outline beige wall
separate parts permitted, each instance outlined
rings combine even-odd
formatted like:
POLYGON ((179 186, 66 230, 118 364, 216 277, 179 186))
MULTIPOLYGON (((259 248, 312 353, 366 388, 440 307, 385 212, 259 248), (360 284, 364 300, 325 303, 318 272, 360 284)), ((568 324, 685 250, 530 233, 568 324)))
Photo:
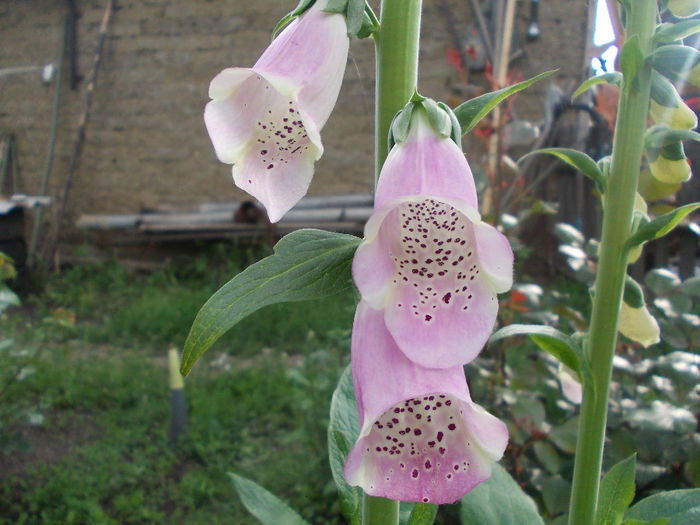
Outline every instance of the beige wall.
MULTIPOLYGON (((105 45, 79 170, 76 174, 66 219, 72 222, 81 213, 127 213, 146 207, 195 205, 208 201, 225 201, 243 197, 232 186, 229 167, 216 162, 201 119, 210 77, 229 65, 250 66, 263 49, 277 20, 296 4, 296 0, 214 1, 188 0, 117 0, 105 45)), ((310 193, 316 194, 372 191, 372 122, 374 66, 371 41, 353 41, 339 104, 323 131, 325 155, 319 162, 310 193)), ((25 192, 36 193, 45 159, 54 86, 41 85, 38 73, 0 77, 0 125, 16 132, 25 192)), ((55 61, 66 7, 62 0, 5 0, 0 3, 0 68, 55 61)), ((523 44, 526 54, 515 65, 526 77, 559 66, 558 82, 568 86, 580 80, 587 4, 580 0, 546 0, 541 9, 543 33, 540 41, 523 44)), ((446 32, 440 0, 425 0, 421 50, 420 91, 438 100, 447 98, 458 78, 443 56, 452 42, 446 32)), ((84 81, 72 92, 65 81, 63 91, 56 155, 50 185, 52 194, 65 179, 83 97, 84 81)), ((106 0, 76 0, 80 16, 78 27, 79 70, 82 75, 88 75, 106 0)), ((540 119, 543 84, 517 101, 520 116, 540 119)), ((468 0, 449 0, 461 31, 472 18, 468 0)), ((523 36, 529 12, 529 2, 518 2, 518 32, 523 36)))

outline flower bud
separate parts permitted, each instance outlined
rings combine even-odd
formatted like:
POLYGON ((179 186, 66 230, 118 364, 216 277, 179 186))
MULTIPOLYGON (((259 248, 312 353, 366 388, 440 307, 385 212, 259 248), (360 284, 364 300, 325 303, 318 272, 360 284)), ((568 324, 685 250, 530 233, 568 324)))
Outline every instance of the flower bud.
POLYGON ((650 115, 653 121, 658 124, 665 124, 674 129, 693 129, 697 127, 698 123, 697 116, 692 109, 685 104, 672 84, 666 79, 658 73, 653 72, 652 81, 650 107, 650 115))

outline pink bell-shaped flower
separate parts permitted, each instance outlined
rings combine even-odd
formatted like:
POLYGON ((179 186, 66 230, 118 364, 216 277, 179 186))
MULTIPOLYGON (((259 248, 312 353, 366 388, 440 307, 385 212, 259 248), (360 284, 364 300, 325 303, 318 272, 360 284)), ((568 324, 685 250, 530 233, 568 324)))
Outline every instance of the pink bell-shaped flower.
POLYGON ((262 202, 272 222, 278 221, 306 192, 312 178, 315 162, 324 153, 319 134, 336 102, 344 74, 349 44, 344 15, 323 12, 329 1, 318 0, 310 9, 288 24, 269 46, 252 68, 229 68, 222 71, 212 80, 209 89, 210 102, 205 107, 204 120, 217 156, 221 162, 233 165, 233 178, 236 185, 262 202))
POLYGON ((357 441, 347 457, 344 470, 345 479, 350 485, 359 486, 369 495, 405 501, 427 502, 439 504, 454 502, 491 476, 491 464, 500 459, 507 445, 508 433, 505 424, 471 400, 462 365, 441 369, 427 369, 406 358, 386 328, 383 314, 361 301, 357 308, 352 337, 352 367, 354 388, 357 400, 361 430, 357 441))
POLYGON ((365 227, 364 240, 357 251, 353 263, 353 277, 363 299, 374 309, 382 310, 387 327, 402 352, 415 363, 430 368, 445 368, 464 364, 474 359, 487 341, 495 323, 498 307, 496 296, 512 286, 513 254, 507 238, 492 226, 482 221, 477 210, 477 196, 471 171, 459 145, 434 130, 422 109, 415 109, 406 140, 396 144, 390 152, 381 171, 375 199, 375 210, 365 227))

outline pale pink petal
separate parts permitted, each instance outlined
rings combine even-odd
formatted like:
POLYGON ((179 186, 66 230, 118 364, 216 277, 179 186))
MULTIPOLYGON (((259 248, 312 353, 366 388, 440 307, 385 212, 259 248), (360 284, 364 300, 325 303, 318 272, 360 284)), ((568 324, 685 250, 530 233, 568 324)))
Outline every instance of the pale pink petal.
POLYGON ((266 165, 260 165, 260 159, 263 155, 250 154, 245 156, 241 163, 234 165, 232 169, 233 178, 236 185, 260 201, 265 207, 271 222, 276 222, 304 196, 312 179, 317 152, 309 141, 296 146, 302 148, 299 153, 288 157, 279 157, 272 161, 266 160, 266 165))
POLYGON ((456 501, 478 484, 491 477, 491 463, 501 457, 507 444, 507 429, 503 423, 472 402, 461 366, 438 370, 420 367, 403 355, 384 326, 381 312, 359 303, 353 330, 352 353, 353 378, 362 428, 357 442, 347 457, 344 474, 349 484, 360 486, 369 495, 405 501, 417 501, 441 504, 456 501))
POLYGON ((298 85, 297 98, 299 104, 312 118, 319 130, 323 127, 336 102, 346 67, 349 43, 344 15, 326 13, 321 10, 327 5, 327 1, 319 0, 306 12, 300 17, 290 22, 265 51, 252 68, 271 78, 276 77, 282 79, 291 86, 298 85))
POLYGON ((440 198, 446 198, 460 201, 477 208, 477 196, 472 172, 460 147, 449 138, 439 136, 430 126, 421 110, 416 110, 407 141, 396 144, 390 152, 383 166, 378 183, 375 198, 375 208, 380 208, 398 197, 417 195, 429 195, 440 198))
MULTIPOLYGON (((384 308, 386 324, 399 346, 409 358, 426 367, 444 368, 466 363, 474 359, 491 334, 496 318, 498 306, 491 276, 482 270, 482 263, 479 257, 475 229, 483 228, 477 212, 471 206, 453 201, 421 196, 398 198, 374 213, 365 230, 365 239, 358 250, 353 267, 353 276, 363 298, 376 308, 384 308)), ((502 263, 512 270, 512 252, 508 251, 511 261, 502 263)))
POLYGON ((581 383, 575 378, 572 371, 560 364, 558 375, 561 386, 562 392, 566 398, 566 399, 575 404, 581 404, 583 395, 581 383))
POLYGON ((271 221, 275 222, 305 194, 312 176, 314 163, 321 155, 322 149, 318 132, 312 120, 305 115, 294 101, 281 94, 261 75, 254 73, 247 77, 232 95, 220 100, 213 100, 205 107, 205 122, 218 157, 224 162, 233 163, 233 176, 236 184, 262 202, 267 210, 271 221))
POLYGON ((495 293, 502 293, 508 291, 513 285, 513 264, 514 256, 508 239, 494 227, 482 222, 474 226, 474 231, 476 243, 476 250, 480 268, 495 293))
POLYGON ((382 308, 387 294, 387 287, 391 285, 391 281, 394 275, 394 262, 390 255, 385 249, 385 244, 381 242, 364 242, 358 247, 353 258, 352 269, 355 283, 364 300, 376 308, 382 308))

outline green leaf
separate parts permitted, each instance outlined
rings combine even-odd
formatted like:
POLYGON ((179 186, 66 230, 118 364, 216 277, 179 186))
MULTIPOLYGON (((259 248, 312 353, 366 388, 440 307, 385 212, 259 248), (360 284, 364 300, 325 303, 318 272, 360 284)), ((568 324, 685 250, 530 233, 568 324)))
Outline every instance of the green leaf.
POLYGON ((569 336, 549 326, 539 325, 512 324, 498 330, 490 337, 489 342, 491 344, 502 339, 515 336, 527 335, 542 349, 554 357, 581 377, 582 373, 582 352, 575 340, 569 336))
POLYGON ((662 518, 653 521, 631 520, 625 520, 621 525, 668 525, 668 522, 671 521, 671 518, 662 518))
POLYGON ((700 207, 700 201, 682 206, 655 219, 647 223, 642 224, 637 231, 632 234, 628 240, 626 245, 628 249, 645 242, 660 238, 671 231, 687 216, 700 207))
POLYGON ((603 173, 597 163, 585 153, 569 148, 546 148, 544 149, 536 150, 525 155, 519 159, 519 162, 531 155, 538 154, 547 154, 552 155, 558 158, 562 161, 580 171, 594 182, 598 190, 603 194, 606 187, 607 181, 603 173))
POLYGON ((666 23, 659 25, 652 39, 653 44, 657 45, 681 40, 698 32, 700 32, 700 20, 696 19, 692 20, 687 20, 674 23, 666 23))
POLYGON ((277 24, 273 30, 272 35, 273 40, 281 30, 296 17, 303 13, 311 7, 316 0, 300 0, 300 1, 296 8, 283 17, 277 24))
POLYGON ((551 444, 545 441, 535 441, 533 445, 533 450, 537 458, 540 462, 550 473, 555 474, 559 472, 561 468, 561 460, 557 451, 551 444))
POLYGON ((246 509, 264 525, 309 525, 304 519, 276 496, 252 481, 231 472, 228 474, 237 489, 240 498, 246 509))
POLYGON ((687 295, 695 297, 700 297, 700 276, 695 276, 687 279, 682 283, 681 288, 681 292, 687 295))
POLYGON ((343 476, 343 468, 346 456, 359 434, 359 423, 357 409, 352 380, 351 367, 347 366, 340 378, 332 397, 330 411, 330 419, 328 427, 328 444, 330 465, 333 478, 339 493, 341 512, 351 525, 361 525, 361 511, 362 493, 361 489, 348 485, 343 476))
POLYGON ((613 466, 603 479, 599 488, 599 494, 595 525, 618 525, 622 523, 624 514, 634 498, 635 490, 635 472, 636 456, 632 455, 613 466))
POLYGON ((572 95, 572 98, 575 98, 596 85, 603 84, 611 84, 619 87, 622 83, 622 74, 618 72, 610 72, 595 76, 588 79, 581 84, 572 95))
POLYGON ((573 454, 576 450, 576 443, 578 434, 579 416, 575 416, 564 423, 552 429, 549 434, 550 439, 561 451, 573 454))
POLYGON ((432 525, 437 515, 439 506, 434 504, 418 503, 414 506, 406 525, 432 525))
POLYGON ((620 52, 620 66, 624 76, 624 83, 625 89, 629 89, 634 83, 638 73, 644 64, 644 57, 640 45, 638 35, 634 35, 625 42, 620 52))
POLYGON ((294 231, 281 239, 274 248, 274 254, 250 266, 218 290, 203 306, 196 317, 184 346, 181 372, 186 375, 200 356, 224 333, 245 317, 263 307, 275 303, 323 298, 351 286, 351 259, 361 239, 353 236, 310 229, 294 231))
POLYGON ((508 97, 553 74, 557 70, 552 70, 540 74, 530 79, 502 89, 497 91, 485 94, 467 101, 455 108, 454 112, 461 126, 464 135, 474 128, 482 118, 486 116, 491 110, 508 97))
POLYGON ((461 499, 460 513, 463 525, 544 525, 543 519, 539 516, 535 503, 520 487, 505 469, 497 463, 492 466, 492 475, 490 479, 479 485, 461 499))
POLYGON ((542 496, 546 507, 550 515, 556 515, 567 511, 569 506, 569 502, 571 490, 571 485, 569 481, 564 479, 559 475, 555 475, 547 478, 543 481, 542 496))
POLYGON ((681 281, 678 276, 669 270, 664 268, 657 268, 647 273, 644 280, 647 287, 656 295, 664 295, 676 289, 681 285, 681 281))
POLYGON ((661 492, 650 496, 633 505, 626 514, 627 519, 650 521, 662 518, 670 518, 669 525, 695 525, 700 522, 700 488, 661 492))

